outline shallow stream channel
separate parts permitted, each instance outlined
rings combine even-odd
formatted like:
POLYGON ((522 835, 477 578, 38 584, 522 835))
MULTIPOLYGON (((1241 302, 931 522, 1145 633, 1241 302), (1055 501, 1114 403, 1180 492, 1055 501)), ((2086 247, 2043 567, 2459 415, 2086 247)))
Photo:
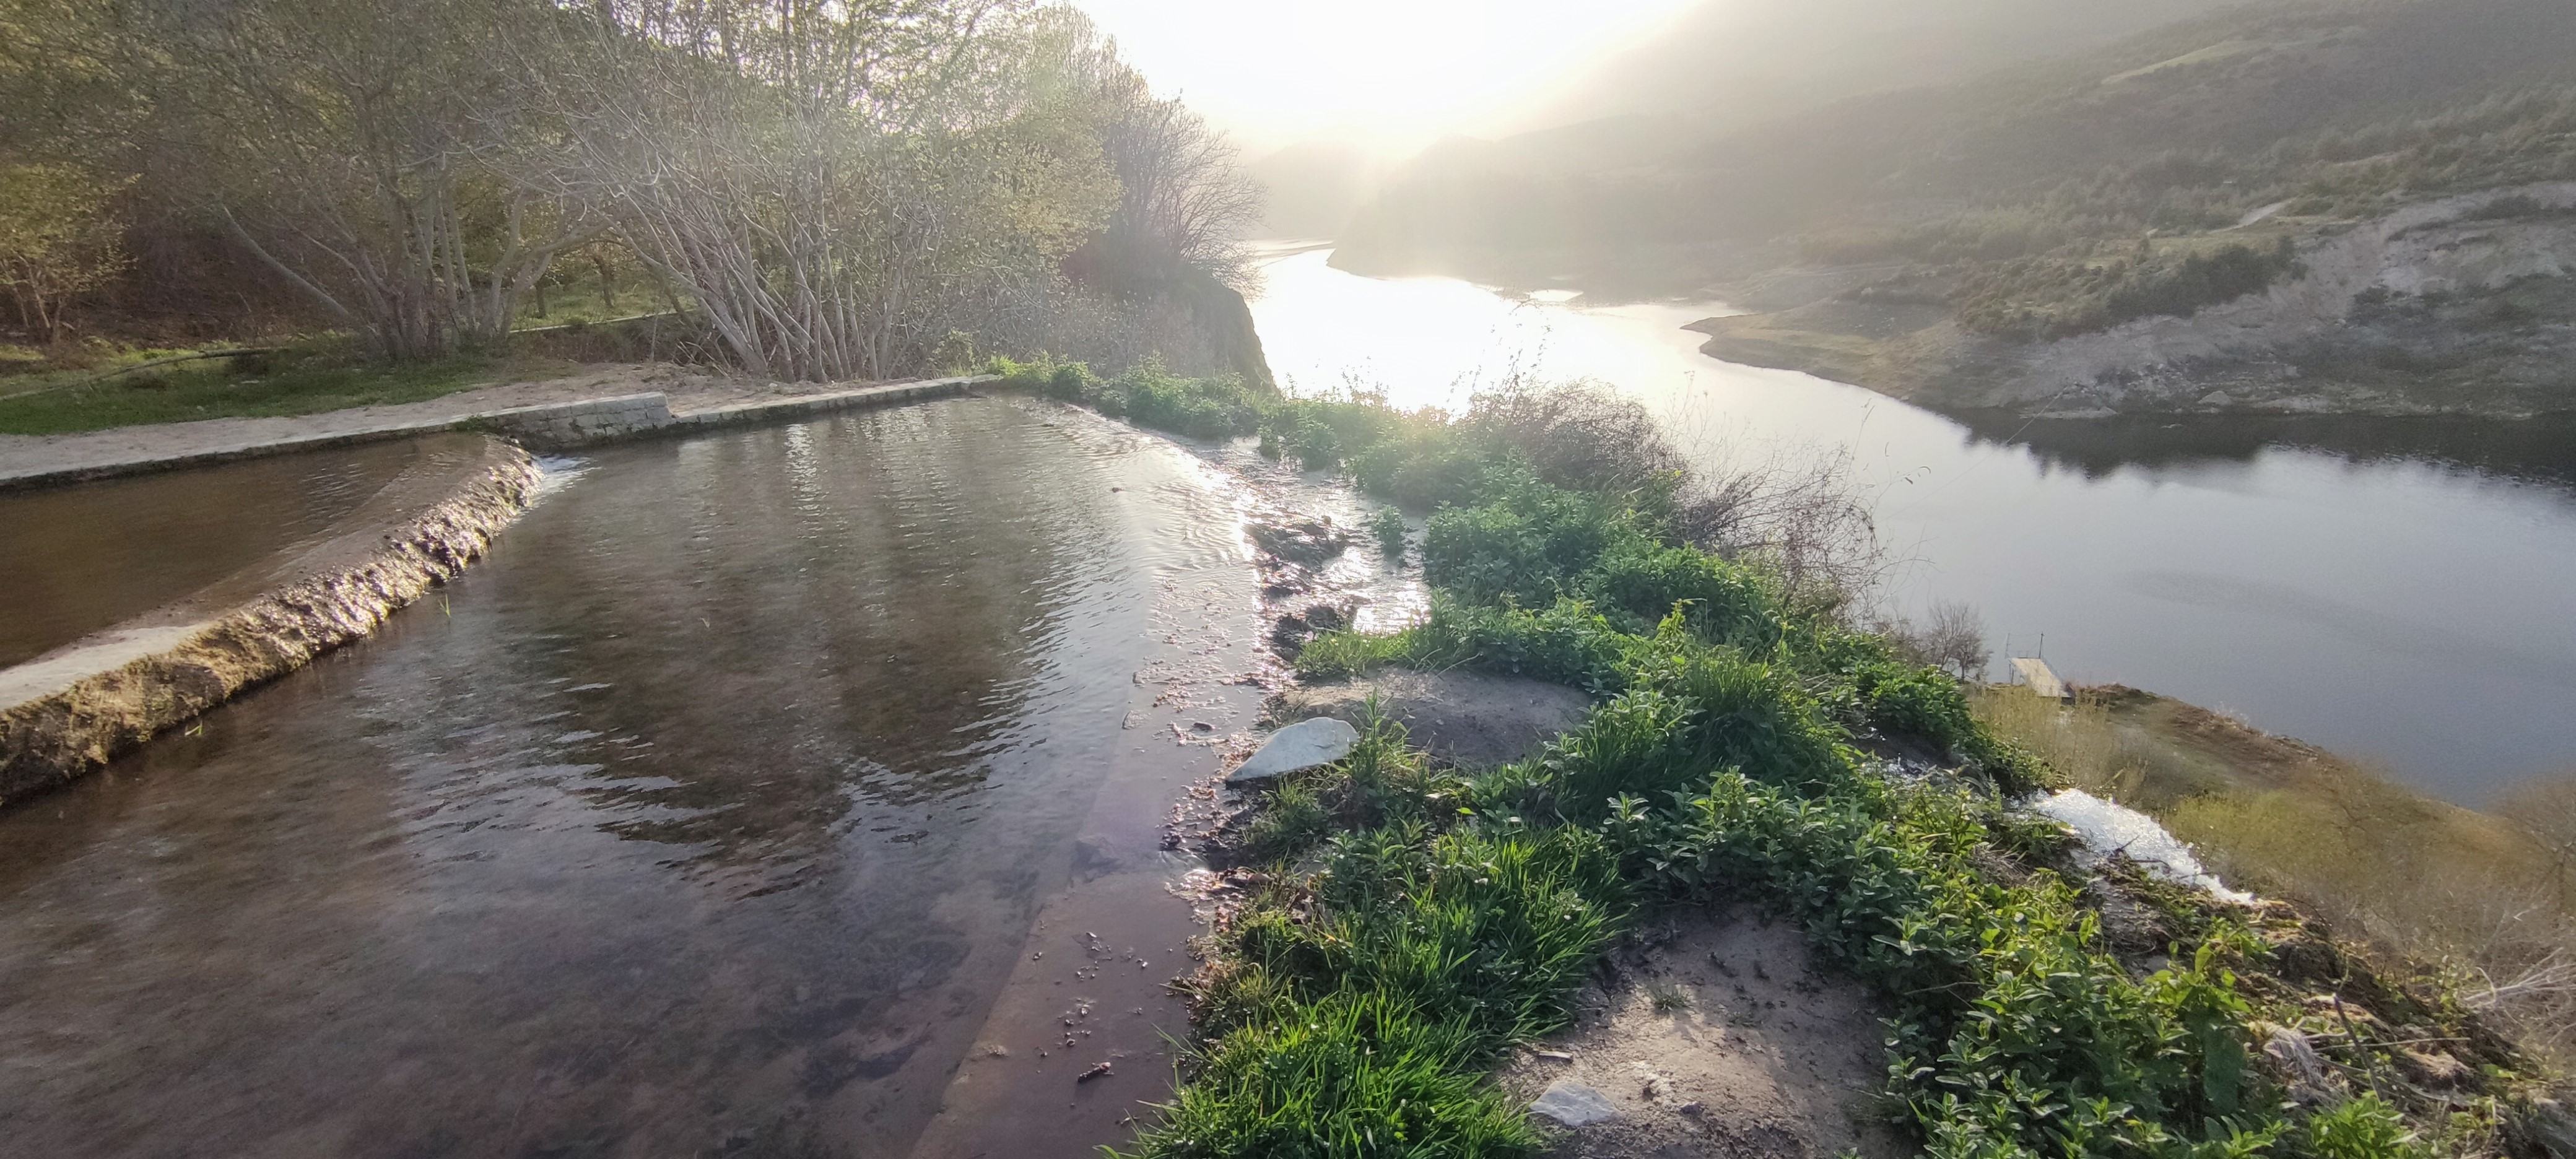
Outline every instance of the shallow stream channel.
POLYGON ((1180 887, 1194 863, 1167 849, 1172 814, 1254 724, 1271 670, 1247 518, 1316 489, 1231 447, 1187 447, 1049 402, 992 396, 950 400, 794 425, 609 447, 548 464, 547 492, 481 563, 349 646, 70 787, 0 813, 0 1139, 27 1155, 676 1156, 680 1155, 1073 1156, 1129 1137, 1128 1117, 1171 1092, 1167 1035, 1186 1035, 1185 1010, 1165 992, 1199 923, 1180 887))

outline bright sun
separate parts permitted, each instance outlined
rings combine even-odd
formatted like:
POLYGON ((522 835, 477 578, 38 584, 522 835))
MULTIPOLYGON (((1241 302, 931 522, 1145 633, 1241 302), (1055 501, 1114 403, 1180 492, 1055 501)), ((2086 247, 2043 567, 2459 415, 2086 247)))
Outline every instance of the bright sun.
POLYGON ((1650 35, 1693 0, 1596 0, 1572 5, 1559 0, 1076 0, 1164 95, 1178 95, 1258 149, 1318 136, 1342 136, 1391 149, 1411 148, 1446 132, 1492 132, 1509 124, 1570 69, 1650 35))

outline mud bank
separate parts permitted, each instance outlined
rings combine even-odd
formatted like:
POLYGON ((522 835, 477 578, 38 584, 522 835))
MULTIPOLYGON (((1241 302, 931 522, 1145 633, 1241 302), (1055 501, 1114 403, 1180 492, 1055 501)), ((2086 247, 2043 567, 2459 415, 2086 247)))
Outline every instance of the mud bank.
POLYGON ((237 581, 222 584, 0 673, 0 808, 78 777, 252 687, 271 680, 372 631, 391 613, 462 570, 526 507, 540 476, 529 454, 514 444, 486 437, 478 455, 404 473, 335 528, 333 537, 252 572, 268 585, 244 596, 237 581))

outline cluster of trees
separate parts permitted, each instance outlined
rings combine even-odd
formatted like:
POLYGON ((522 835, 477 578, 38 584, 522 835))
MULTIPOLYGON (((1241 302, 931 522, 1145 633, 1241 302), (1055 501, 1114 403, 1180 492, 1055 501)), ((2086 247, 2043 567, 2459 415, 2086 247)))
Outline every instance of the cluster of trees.
POLYGON ((431 357, 499 342, 560 263, 637 271, 672 306, 686 305, 746 372, 785 379, 881 377, 916 369, 957 334, 996 348, 1039 340, 1074 305, 1145 301, 1183 286, 1241 285, 1248 268, 1233 239, 1259 207, 1228 146, 1184 106, 1156 98, 1078 13, 1004 0, 0 0, 0 190, 44 189, 43 198, 0 197, 0 272, 41 338, 59 334, 63 302, 115 275, 135 230, 194 233, 387 358, 431 357))

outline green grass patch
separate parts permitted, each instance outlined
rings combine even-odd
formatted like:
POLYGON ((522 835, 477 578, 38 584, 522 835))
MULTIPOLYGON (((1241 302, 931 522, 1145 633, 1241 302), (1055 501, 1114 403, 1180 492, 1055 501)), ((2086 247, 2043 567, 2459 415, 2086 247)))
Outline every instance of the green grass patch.
POLYGON ((492 358, 459 357, 421 363, 379 364, 333 350, 297 350, 274 354, 189 362, 101 379, 102 370, 90 369, 13 379, 0 399, 0 433, 28 435, 61 434, 129 425, 179 422, 218 417, 266 417, 308 414, 353 407, 424 401, 493 380, 500 364, 492 358))
POLYGON ((2127 870, 2079 868, 2064 830, 2010 804, 2061 775, 1978 720, 1962 683, 1845 620, 1835 600, 1794 594, 1766 559, 1693 542, 1690 480, 1597 400, 1559 395, 1481 403, 1462 416, 1397 414, 1375 399, 1275 400, 1144 378, 1124 389, 1057 366, 1024 375, 1039 390, 1187 422, 1199 400, 1241 433, 1240 403, 1270 451, 1343 470, 1373 495, 1432 508, 1421 557, 1434 594, 1423 620, 1396 633, 1323 632, 1295 660, 1301 677, 1341 677, 1388 665, 1517 673, 1588 689, 1601 703, 1585 723, 1527 761, 1480 771, 1435 766, 1380 719, 1345 762, 1279 784, 1217 852, 1263 869, 1261 892, 1223 922, 1193 987, 1200 1034, 1179 1094, 1129 1152, 1141 1159, 1295 1156, 1523 1156, 1544 1143, 1485 1078, 1506 1050, 1565 1025, 1572 996, 1636 911, 1657 905, 1745 905, 1801 923, 1822 960, 1877 991, 1891 1011, 1886 1104, 1938 1159, 2386 1159, 2499 1149, 2521 1062, 2508 1050, 2475 1051, 2478 1079, 2446 1096, 2397 1098, 2379 1079, 2424 1042, 2482 1042, 2455 999, 2388 989, 2292 919, 2235 913, 2127 870), (2326 1098, 2296 1101, 2259 1055, 2268 1026, 2298 1027, 2336 1054, 2326 1098), (2308 998, 2324 986, 2398 1013, 2339 1047, 2308 998), (2109 930, 2104 897, 2156 915, 2153 945, 2109 930), (1900 780, 1877 754, 1932 754, 1946 769, 1928 780, 1900 780))

